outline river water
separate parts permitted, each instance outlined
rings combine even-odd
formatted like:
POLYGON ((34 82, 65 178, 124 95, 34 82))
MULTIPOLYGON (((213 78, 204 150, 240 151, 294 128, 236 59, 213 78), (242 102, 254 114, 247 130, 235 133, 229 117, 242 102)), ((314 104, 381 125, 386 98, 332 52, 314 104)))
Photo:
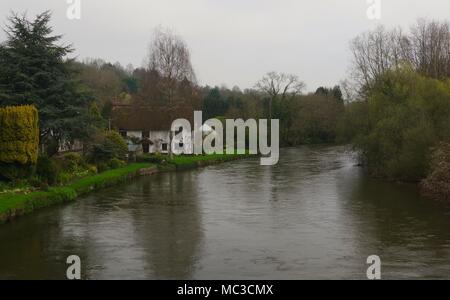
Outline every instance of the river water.
POLYGON ((314 146, 282 149, 279 165, 271 167, 259 166, 259 159, 249 159, 188 171, 160 174, 100 191, 71 204, 45 209, 0 226, 0 279, 64 279, 66 275, 66 257, 77 254, 81 259, 83 279, 366 279, 367 256, 378 255, 382 263, 382 279, 450 278, 450 209, 421 198, 415 186, 381 181, 368 178, 356 164, 354 155, 344 147, 314 146))

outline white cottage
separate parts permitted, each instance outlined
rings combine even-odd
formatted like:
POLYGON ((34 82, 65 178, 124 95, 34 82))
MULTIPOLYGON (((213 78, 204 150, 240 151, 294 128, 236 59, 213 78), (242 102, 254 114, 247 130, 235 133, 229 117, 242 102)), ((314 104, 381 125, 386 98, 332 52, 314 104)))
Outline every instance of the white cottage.
MULTIPOLYGON (((193 124, 193 109, 180 109, 176 112, 168 113, 166 108, 160 107, 121 105, 117 105, 113 107, 112 116, 112 125, 117 128, 123 137, 128 138, 130 151, 135 152, 137 145, 142 145, 142 153, 169 153, 170 129, 173 120, 180 118, 186 119, 193 124)), ((186 133, 182 139, 173 141, 179 145, 177 152, 176 147, 172 147, 174 153, 191 153, 193 149, 193 140, 186 133)))

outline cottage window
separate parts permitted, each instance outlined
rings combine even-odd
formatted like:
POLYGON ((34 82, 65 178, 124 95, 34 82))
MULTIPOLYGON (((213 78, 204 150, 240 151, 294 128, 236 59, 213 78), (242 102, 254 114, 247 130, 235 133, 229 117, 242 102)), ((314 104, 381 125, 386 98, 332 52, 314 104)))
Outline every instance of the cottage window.
POLYGON ((127 136, 127 131, 123 130, 119 130, 119 134, 124 138, 128 137, 127 136))

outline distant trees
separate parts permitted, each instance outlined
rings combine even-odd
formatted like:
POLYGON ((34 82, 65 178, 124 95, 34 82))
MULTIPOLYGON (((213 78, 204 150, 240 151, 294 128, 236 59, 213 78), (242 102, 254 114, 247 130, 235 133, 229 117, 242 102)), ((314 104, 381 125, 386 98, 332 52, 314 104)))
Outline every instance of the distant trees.
POLYGON ((305 88, 305 84, 299 80, 298 76, 290 74, 279 73, 274 71, 268 73, 260 80, 256 83, 255 88, 266 95, 268 98, 268 118, 272 120, 272 115, 273 105, 275 101, 280 100, 285 100, 289 96, 294 96, 300 94, 303 89, 305 88))
MULTIPOLYGON (((284 146, 294 146, 303 144, 324 143, 332 143, 336 140, 339 121, 344 113, 344 105, 339 85, 332 88, 321 87, 316 94, 309 94, 305 95, 293 94, 285 95, 284 99, 280 96, 274 103, 273 108, 272 117, 280 120, 280 143, 284 146)), ((238 118, 247 119, 251 118, 256 119, 267 118, 267 111, 264 107, 267 103, 267 94, 261 92, 257 90, 248 90, 242 91, 236 88, 231 89, 215 87, 216 88, 204 88, 203 111, 208 118, 212 117, 223 116, 226 118, 236 119, 238 118)))
POLYGON ((36 17, 33 21, 28 20, 25 15, 12 14, 6 28, 7 40, 0 45, 0 106, 33 104, 39 111, 40 123, 40 141, 47 146, 48 153, 55 153, 60 141, 85 137, 91 128, 89 111, 91 98, 75 80, 75 73, 73 61, 66 58, 73 50, 68 46, 62 46, 58 44, 61 36, 52 34, 52 30, 49 24, 51 17, 50 12, 44 12, 36 17))
POLYGON ((128 71, 118 63, 112 64, 100 59, 87 59, 82 62, 76 63, 77 75, 77 80, 84 86, 85 86, 94 99, 104 119, 108 120, 110 117, 113 102, 130 103, 132 96, 138 92, 139 84, 138 80, 133 73, 132 66, 128 66, 128 71))
POLYGON ((343 104, 344 103, 343 94, 341 90, 340 86, 337 85, 332 88, 322 87, 320 87, 316 90, 315 95, 319 95, 328 96, 332 97, 341 104, 343 104))
POLYGON ((226 112, 228 111, 229 105, 228 101, 222 96, 219 87, 215 87, 211 89, 209 88, 206 89, 206 95, 203 100, 203 115, 206 120, 212 118, 220 116, 225 116, 226 112))
POLYGON ((282 145, 287 146, 292 146, 306 144, 335 143, 337 135, 337 125, 344 111, 344 104, 332 95, 319 93, 317 94, 301 95, 280 103, 277 107, 277 113, 280 117, 280 136, 282 145))

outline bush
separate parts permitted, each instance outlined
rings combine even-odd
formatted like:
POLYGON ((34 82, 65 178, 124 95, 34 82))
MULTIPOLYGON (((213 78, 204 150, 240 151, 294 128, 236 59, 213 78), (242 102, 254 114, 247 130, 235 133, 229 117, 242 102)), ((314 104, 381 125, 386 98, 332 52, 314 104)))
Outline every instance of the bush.
POLYGON ((443 82, 418 75, 407 67, 404 67, 387 73, 379 78, 369 93, 368 99, 362 104, 353 105, 351 109, 347 111, 348 128, 352 128, 354 145, 361 150, 363 162, 372 174, 394 179, 418 181, 425 177, 430 155, 430 149, 435 146, 441 141, 450 141, 450 82, 443 82))
POLYGON ((63 166, 62 166, 65 171, 70 172, 76 172, 80 170, 80 169, 84 169, 84 162, 82 157, 79 153, 75 153, 73 152, 71 153, 67 153, 63 155, 63 160, 62 162, 63 166))
POLYGON ((52 185, 56 183, 58 179, 59 171, 59 169, 55 162, 51 159, 45 156, 40 156, 38 159, 36 167, 36 174, 40 179, 41 181, 50 185, 52 185))
POLYGON ((128 148, 127 144, 120 134, 114 131, 107 132, 102 138, 100 142, 91 146, 89 153, 89 160, 99 166, 99 164, 105 164, 109 163, 112 159, 116 159, 121 160, 125 159, 128 152, 128 148))
POLYGON ((29 178, 32 173, 33 173, 34 167, 32 164, 9 163, 4 163, 0 162, 0 179, 4 179, 11 182, 11 181, 14 182, 18 180, 23 179, 29 178))
POLYGON ((12 180, 29 176, 37 160, 39 141, 38 112, 34 106, 19 106, 15 107, 10 107, 0 108, 0 177, 12 180))
POLYGON ((94 174, 98 173, 97 166, 92 165, 88 165, 87 168, 87 169, 90 174, 94 174))
POLYGON ((106 171, 110 169, 110 168, 107 163, 103 162, 98 162, 97 167, 98 174, 99 173, 101 173, 106 171))
POLYGON ((64 184, 72 180, 75 176, 72 174, 74 173, 60 172, 58 176, 58 180, 57 181, 62 184, 64 184))
POLYGON ((105 136, 106 147, 110 147, 113 153, 113 158, 121 159, 125 159, 126 156, 128 152, 128 146, 126 142, 123 138, 118 132, 114 131, 109 131, 105 136))
POLYGON ((126 165, 127 164, 123 161, 116 158, 111 159, 108 165, 109 168, 114 169, 120 168, 126 165))

